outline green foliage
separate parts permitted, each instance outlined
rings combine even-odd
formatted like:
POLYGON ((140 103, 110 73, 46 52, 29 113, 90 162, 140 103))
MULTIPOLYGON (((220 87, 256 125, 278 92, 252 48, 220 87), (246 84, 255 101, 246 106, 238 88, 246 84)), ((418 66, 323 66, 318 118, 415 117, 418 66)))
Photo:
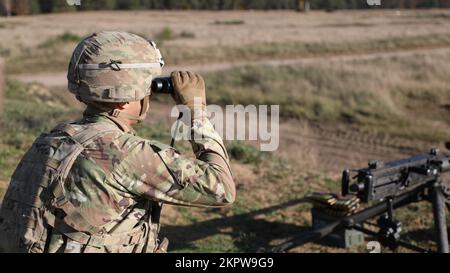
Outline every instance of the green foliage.
POLYGON ((94 1, 87 1, 83 2, 81 6, 78 8, 85 10, 94 10, 109 9, 113 9, 117 8, 120 3, 121 5, 123 1, 113 0, 98 0, 94 1))
POLYGON ((65 32, 56 38, 62 42, 77 42, 81 40, 81 37, 77 35, 73 34, 69 32, 65 32))
POLYGON ((174 39, 174 34, 173 30, 169 27, 165 27, 165 28, 160 31, 160 32, 156 34, 155 38, 157 43, 161 46, 164 42, 165 41, 174 39))
POLYGON ((240 251, 234 244, 232 236, 225 234, 216 234, 195 242, 187 248, 178 249, 174 252, 190 253, 188 252, 199 253, 197 252, 204 253, 216 253, 231 252, 235 253, 240 251))
POLYGON ((179 35, 180 38, 194 38, 196 37, 194 33, 186 31, 182 31, 179 35))
POLYGON ((141 6, 141 4, 139 0, 117 0, 116 3, 116 8, 119 9, 129 10, 132 9, 139 9, 141 6))
POLYGON ((271 154, 262 152, 255 147, 244 143, 240 141, 231 141, 227 146, 228 154, 229 152, 230 157, 238 161, 246 164, 250 164, 257 165, 261 164, 263 160, 271 154))
MULTIPOLYGON (((196 37, 194 33, 187 31, 183 31, 179 33, 175 33, 170 27, 165 27, 159 32, 155 35, 155 39, 159 47, 163 45, 165 41, 167 41, 179 38, 190 39, 194 38, 196 37)), ((144 37, 147 35, 141 35, 140 36, 144 37)))
POLYGON ((40 7, 38 1, 34 0, 30 0, 29 2, 30 8, 30 13, 32 14, 36 14, 40 13, 40 7))
POLYGON ((172 40, 174 37, 173 31, 170 27, 166 27, 157 34, 156 35, 156 40, 160 42, 160 43, 165 40, 172 40))
POLYGON ((83 38, 79 36, 70 32, 65 32, 61 34, 49 39, 45 41, 39 45, 39 48, 50 48, 66 43, 74 43, 78 42, 83 38))
POLYGON ((214 23, 214 24, 219 25, 240 25, 245 24, 245 21, 241 20, 228 20, 224 21, 216 20, 214 23))

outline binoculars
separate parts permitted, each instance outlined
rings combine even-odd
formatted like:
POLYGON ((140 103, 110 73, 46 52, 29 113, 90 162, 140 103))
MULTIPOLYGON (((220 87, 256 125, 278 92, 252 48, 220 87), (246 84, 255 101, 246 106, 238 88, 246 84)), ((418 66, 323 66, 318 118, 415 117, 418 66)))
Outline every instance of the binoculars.
POLYGON ((155 78, 152 80, 151 89, 152 93, 167 94, 172 94, 174 90, 173 89, 173 83, 171 77, 157 77, 159 78, 155 78))

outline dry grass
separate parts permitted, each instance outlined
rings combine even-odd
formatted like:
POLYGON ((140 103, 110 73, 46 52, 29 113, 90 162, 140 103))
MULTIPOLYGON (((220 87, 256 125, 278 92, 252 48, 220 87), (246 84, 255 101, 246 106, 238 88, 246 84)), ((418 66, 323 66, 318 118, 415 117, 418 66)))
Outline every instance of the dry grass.
POLYGON ((403 57, 375 58, 371 60, 358 60, 327 62, 319 62, 312 64, 272 67, 247 67, 206 75, 206 80, 210 89, 209 102, 221 104, 279 104, 282 117, 312 120, 321 123, 342 123, 353 124, 371 133, 434 141, 447 141, 450 131, 449 103, 450 99, 450 68, 447 64, 450 60, 450 50, 437 53, 415 54, 403 57))
POLYGON ((333 13, 315 12, 304 14, 288 11, 259 12, 218 12, 196 11, 185 12, 169 11, 129 11, 125 12, 93 12, 43 15, 32 17, 0 18, 0 54, 8 60, 8 71, 12 73, 26 72, 34 69, 55 71, 66 68, 68 57, 76 42, 72 39, 54 42, 65 33, 75 37, 83 37, 93 32, 110 29, 129 31, 164 42, 162 50, 166 57, 168 65, 249 60, 299 57, 311 55, 356 53, 440 46, 450 46, 450 12, 442 11, 403 11, 398 13, 394 11, 372 11, 360 12, 342 11, 333 13))
POLYGON ((425 35, 432 33, 439 34, 450 33, 448 16, 450 12, 441 10, 431 11, 420 11, 366 11, 362 12, 342 11, 332 13, 318 12, 312 12, 308 14, 301 14, 291 11, 223 11, 219 12, 203 11, 144 11, 92 12, 42 15, 32 17, 0 18, 0 24, 5 25, 0 30, 0 37, 11 38, 1 40, 0 46, 16 46, 22 44, 30 47, 34 47, 46 40, 64 32, 69 31, 81 36, 91 32, 107 29, 125 30, 143 34, 149 37, 153 37, 167 26, 177 32, 186 31, 196 34, 196 40, 186 41, 181 38, 170 41, 169 45, 182 45, 188 47, 221 46, 238 46, 264 42, 273 43, 297 41, 315 43, 360 41, 403 36, 407 37, 425 35), (243 22, 238 24, 219 24, 215 22, 243 22))

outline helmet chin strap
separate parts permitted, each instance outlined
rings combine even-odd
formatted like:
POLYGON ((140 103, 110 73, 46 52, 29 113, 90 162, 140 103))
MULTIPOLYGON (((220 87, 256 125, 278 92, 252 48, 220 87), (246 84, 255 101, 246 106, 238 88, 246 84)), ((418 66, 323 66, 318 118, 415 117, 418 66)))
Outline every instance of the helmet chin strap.
POLYGON ((109 112, 110 115, 114 117, 123 118, 136 121, 139 123, 143 121, 149 108, 149 96, 145 96, 140 102, 141 102, 141 109, 139 115, 136 115, 122 111, 118 109, 114 109, 113 111, 109 112))

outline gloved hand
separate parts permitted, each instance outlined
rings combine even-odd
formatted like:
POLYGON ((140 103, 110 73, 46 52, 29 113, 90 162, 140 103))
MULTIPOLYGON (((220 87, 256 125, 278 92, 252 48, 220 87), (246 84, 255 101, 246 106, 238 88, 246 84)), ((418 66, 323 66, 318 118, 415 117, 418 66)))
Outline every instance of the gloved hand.
POLYGON ((203 78, 198 74, 193 72, 185 71, 175 71, 171 73, 171 78, 173 83, 174 93, 171 95, 177 104, 183 104, 187 106, 192 112, 206 109, 206 105, 205 84, 203 78))

